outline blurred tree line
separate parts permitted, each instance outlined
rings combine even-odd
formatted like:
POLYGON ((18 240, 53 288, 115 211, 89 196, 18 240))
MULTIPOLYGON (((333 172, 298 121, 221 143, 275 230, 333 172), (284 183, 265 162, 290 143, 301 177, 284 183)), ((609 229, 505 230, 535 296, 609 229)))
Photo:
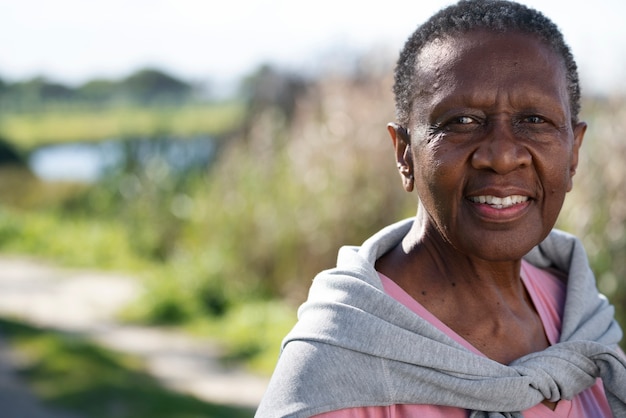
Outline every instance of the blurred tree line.
POLYGON ((78 103, 82 105, 110 105, 118 103, 123 103, 139 105, 152 105, 162 103, 170 103, 181 104, 191 100, 198 91, 198 87, 157 69, 145 68, 118 80, 99 79, 91 80, 81 85, 74 87, 48 80, 44 77, 37 77, 23 81, 11 82, 0 80, 0 108, 13 110, 30 111, 46 105, 51 105, 78 103))

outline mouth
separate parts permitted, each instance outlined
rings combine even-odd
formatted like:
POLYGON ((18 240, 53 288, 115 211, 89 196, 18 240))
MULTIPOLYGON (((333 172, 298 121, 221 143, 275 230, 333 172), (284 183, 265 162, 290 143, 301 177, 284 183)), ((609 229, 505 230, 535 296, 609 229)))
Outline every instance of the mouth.
POLYGON ((503 197, 498 197, 490 195, 485 195, 481 196, 475 196, 467 198, 472 202, 479 204, 485 204, 495 209, 504 209, 512 207, 516 205, 522 204, 528 201, 530 197, 519 195, 514 195, 503 197))

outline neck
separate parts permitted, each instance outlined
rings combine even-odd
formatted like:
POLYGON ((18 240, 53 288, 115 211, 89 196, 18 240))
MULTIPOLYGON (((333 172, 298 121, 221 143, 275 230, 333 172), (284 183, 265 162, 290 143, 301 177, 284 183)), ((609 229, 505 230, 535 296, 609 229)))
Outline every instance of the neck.
POLYGON ((432 223, 426 222, 418 217, 412 228, 396 250, 404 261, 401 265, 407 266, 409 271, 422 272, 422 274, 411 275, 416 279, 420 277, 435 283, 439 282, 461 284, 477 290, 493 288, 498 291, 505 292, 523 292, 520 282, 521 259, 507 260, 487 260, 461 253, 445 239, 432 223))
POLYGON ((414 224, 414 228, 405 237, 401 243, 378 260, 376 268, 394 281, 436 317, 488 357, 505 364, 527 353, 542 350, 548 345, 541 321, 520 277, 521 260, 493 261, 480 259, 463 254, 447 243, 437 231, 414 224))

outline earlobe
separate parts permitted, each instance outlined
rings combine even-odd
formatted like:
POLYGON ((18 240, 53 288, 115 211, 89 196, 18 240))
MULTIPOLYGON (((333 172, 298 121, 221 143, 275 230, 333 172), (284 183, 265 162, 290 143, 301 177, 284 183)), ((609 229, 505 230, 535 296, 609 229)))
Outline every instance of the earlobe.
POLYGON ((389 133, 394 147, 397 166, 399 172, 402 179, 404 189, 408 192, 412 192, 414 187, 413 164, 411 151, 410 138, 407 131, 399 125, 395 123, 388 123, 387 128, 389 133))

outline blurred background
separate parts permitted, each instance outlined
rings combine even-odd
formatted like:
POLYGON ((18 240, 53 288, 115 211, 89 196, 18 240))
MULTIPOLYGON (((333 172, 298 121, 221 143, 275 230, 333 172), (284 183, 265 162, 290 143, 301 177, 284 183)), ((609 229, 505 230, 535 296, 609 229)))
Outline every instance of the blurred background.
MULTIPOLYGON (((97 1, 75 0, 7 0, 0 2, 0 256, 36 260, 62 267, 122 274, 142 289, 114 318, 119 323, 179 331, 213 341, 221 349, 215 359, 223 369, 234 368, 264 379, 272 372, 281 339, 295 321, 295 312, 316 272, 333 265, 339 245, 358 244, 382 226, 414 214, 416 197, 403 193, 384 125, 394 119, 391 86, 394 61, 407 36, 427 17, 450 2, 444 0, 364 2, 322 0, 308 4, 278 0, 119 0, 97 1)), ((539 9, 559 25, 577 58, 583 89, 582 117, 589 125, 574 189, 569 195, 558 226, 579 236, 586 246, 600 288, 616 306, 621 323, 626 324, 626 29, 622 21, 626 6, 621 0, 528 2, 523 3, 539 9)), ((253 409, 198 401, 195 397, 166 397, 156 383, 146 383, 140 362, 130 366, 86 336, 36 324, 7 314, 0 322, 0 332, 11 347, 29 354, 17 369, 39 398, 87 417, 252 416, 253 409), (113 363, 117 373, 76 374, 77 370, 111 370, 113 363), (155 390, 140 396, 131 391, 147 384, 155 390), (141 409, 158 398, 162 400, 154 410, 141 409)))

